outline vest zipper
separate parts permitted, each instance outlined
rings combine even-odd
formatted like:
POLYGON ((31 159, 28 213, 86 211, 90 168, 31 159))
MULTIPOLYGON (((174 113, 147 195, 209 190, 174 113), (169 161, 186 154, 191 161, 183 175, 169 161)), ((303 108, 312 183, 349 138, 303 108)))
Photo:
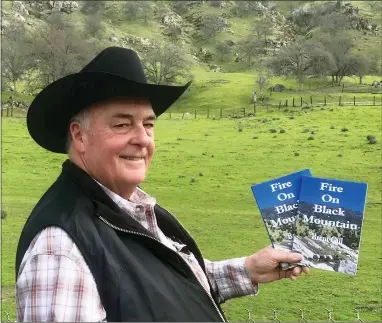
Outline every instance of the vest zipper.
MULTIPOLYGON (((162 244, 159 240, 148 235, 130 230, 124 229, 116 226, 112 224, 103 218, 102 216, 98 215, 99 219, 109 226, 110 227, 116 230, 127 233, 132 234, 143 236, 151 239, 158 242, 166 248, 170 250, 172 252, 177 254, 178 255, 175 251, 162 244)), ((200 282, 194 273, 193 270, 190 269, 194 277, 199 284, 203 289, 211 301, 219 315, 223 322, 226 322, 217 306, 215 302, 208 292, 200 282)), ((186 261, 181 257, 179 258, 181 258, 184 263, 186 261)), ((187 263, 185 264, 189 267, 187 263)))

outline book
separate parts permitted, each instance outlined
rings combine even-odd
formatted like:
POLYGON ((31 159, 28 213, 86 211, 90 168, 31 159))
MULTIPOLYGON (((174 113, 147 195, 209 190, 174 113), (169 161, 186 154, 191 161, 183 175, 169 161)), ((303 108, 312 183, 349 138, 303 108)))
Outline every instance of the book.
MULTIPOLYGON (((302 176, 311 176, 310 170, 306 169, 271 180, 250 186, 259 209, 262 218, 273 248, 290 251, 292 250, 293 238, 295 227, 295 218, 296 218, 301 181, 302 176)), ((285 270, 295 266, 296 264, 282 263, 281 268, 285 270)))
POLYGON ((292 250, 302 253, 303 257, 301 264, 305 266, 355 275, 357 271, 361 237, 367 191, 367 184, 355 182, 304 176, 301 181, 301 189, 296 219, 295 234, 293 238, 292 250))

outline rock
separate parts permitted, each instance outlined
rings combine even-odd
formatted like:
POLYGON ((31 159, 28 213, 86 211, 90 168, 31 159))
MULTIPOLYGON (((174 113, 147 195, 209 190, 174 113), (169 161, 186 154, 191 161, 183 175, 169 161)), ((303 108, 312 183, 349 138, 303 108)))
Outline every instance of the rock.
POLYGON ((350 260, 340 260, 338 270, 338 272, 346 273, 347 274, 351 274, 355 275, 356 273, 357 266, 355 265, 357 264, 350 260))
POLYGON ((170 13, 172 14, 167 14, 161 18, 161 23, 166 26, 172 26, 180 28, 182 25, 182 23, 183 21, 181 16, 175 13, 170 13))
POLYGON ((21 14, 25 15, 29 15, 29 13, 24 4, 22 1, 13 1, 12 7, 13 9, 21 14))
POLYGON ((210 68, 211 72, 222 72, 221 67, 217 66, 219 65, 212 64, 211 66, 210 64, 210 68))
POLYGON ((4 31, 6 31, 10 26, 10 22, 4 19, 2 19, 1 24, 1 32, 3 35, 4 31))
POLYGON ((283 85, 281 84, 276 84, 275 86, 271 87, 272 91, 277 92, 282 92, 287 88, 283 85))
POLYGON ((113 35, 109 37, 109 41, 114 42, 118 42, 118 38, 115 36, 113 35))
POLYGON ((198 54, 198 56, 199 56, 201 60, 206 61, 204 62, 211 60, 212 58, 212 54, 209 50, 205 48, 201 48, 198 54))
POLYGON ((13 86, 14 85, 10 86, 9 90, 11 91, 15 91, 15 87, 13 86))
MULTIPOLYGON (((62 1, 62 5, 60 9, 61 12, 65 12, 65 13, 69 14, 73 12, 79 8, 79 6, 77 2, 75 1, 62 1)), ((56 1, 54 2, 58 2, 60 1, 56 1)))
POLYGON ((25 23, 26 20, 25 17, 23 17, 20 13, 16 12, 14 16, 14 19, 19 22, 24 23, 25 23))

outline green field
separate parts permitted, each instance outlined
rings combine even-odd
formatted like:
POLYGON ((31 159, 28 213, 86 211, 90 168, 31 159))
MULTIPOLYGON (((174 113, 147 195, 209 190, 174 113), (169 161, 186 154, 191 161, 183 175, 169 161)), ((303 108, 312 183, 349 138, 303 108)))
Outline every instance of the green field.
MULTIPOLYGON (((315 176, 367 182, 369 186, 358 273, 354 276, 317 270, 295 282, 285 280, 261 286, 258 297, 247 297, 226 302, 223 306, 230 321, 248 321, 247 308, 255 321, 270 321, 273 317, 273 309, 277 310, 280 321, 299 321, 301 308, 308 321, 326 321, 328 317, 327 309, 332 309, 334 321, 355 321, 357 308, 363 321, 382 321, 381 282, 381 190, 381 106, 333 107, 332 110, 316 108, 304 112, 300 110, 285 112, 276 110, 271 112, 259 108, 256 117, 217 120, 207 119, 188 120, 159 118, 156 129, 157 149, 153 164, 143 188, 157 198, 158 203, 172 211, 197 240, 206 258, 216 260, 247 255, 270 244, 250 189, 250 185, 309 167, 315 176), (370 145, 366 139, 366 135, 375 135, 378 144, 370 145), (270 133, 270 129, 276 129, 277 133, 270 133), (309 129, 309 133, 303 133, 303 129, 309 129), (315 140, 306 140, 312 135, 315 140), (281 128, 286 133, 278 133, 281 128), (346 133, 340 130, 347 127, 346 133)), ((33 206, 59 173, 64 156, 46 152, 30 139, 25 124, 25 118, 2 118, 2 207, 9 214, 2 222, 2 320, 6 319, 6 312, 10 313, 10 319, 15 320, 14 275, 15 252, 20 231, 33 206)))

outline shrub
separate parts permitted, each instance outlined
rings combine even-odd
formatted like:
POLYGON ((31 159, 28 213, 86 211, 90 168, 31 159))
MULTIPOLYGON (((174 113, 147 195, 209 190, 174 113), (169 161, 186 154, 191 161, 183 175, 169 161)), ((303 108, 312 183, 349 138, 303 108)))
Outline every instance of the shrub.
POLYGON ((196 179, 195 178, 191 178, 190 182, 196 182, 196 179))
POLYGON ((330 129, 335 129, 335 127, 333 126, 331 126, 330 129))
POLYGON ((315 131, 311 131, 311 134, 315 134, 315 131))
POLYGON ((368 142, 369 141, 374 139, 375 141, 375 136, 371 135, 368 135, 367 138, 368 142))
POLYGON ((345 132, 350 131, 346 128, 342 128, 341 131, 343 132, 345 132))
POLYGON ((270 131, 269 129, 270 133, 276 133, 278 131, 275 129, 270 129, 270 131))
POLYGON ((305 129, 301 132, 304 133, 306 133, 310 131, 309 129, 305 129))
POLYGON ((5 219, 7 217, 7 213, 6 210, 1 210, 1 219, 5 219))
POLYGON ((199 176, 203 176, 204 175, 201 171, 199 174, 199 176))
POLYGON ((279 133, 285 133, 285 130, 284 129, 280 129, 279 133))
POLYGON ((294 153, 295 156, 299 156, 300 154, 297 152, 294 153))
POLYGON ((376 144, 377 142, 375 138, 373 138, 369 140, 369 144, 376 144))
POLYGON ((259 137, 255 136, 251 139, 259 139, 257 138, 259 137))
POLYGON ((315 137, 311 136, 306 139, 310 140, 314 140, 314 138, 315 137))
POLYGON ((244 130, 242 128, 238 128, 238 132, 242 132, 244 130))
POLYGON ((289 119, 295 119, 295 117, 294 116, 290 116, 289 119))
POLYGON ((338 157, 342 157, 342 154, 338 154, 338 157))

